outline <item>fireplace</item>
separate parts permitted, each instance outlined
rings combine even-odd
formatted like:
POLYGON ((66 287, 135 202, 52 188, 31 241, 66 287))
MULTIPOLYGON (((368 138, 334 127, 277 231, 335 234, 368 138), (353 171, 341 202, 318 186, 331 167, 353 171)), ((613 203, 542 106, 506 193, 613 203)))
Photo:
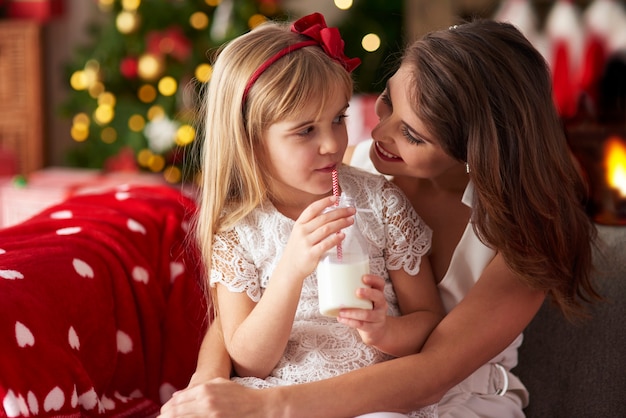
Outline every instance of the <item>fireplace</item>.
POLYGON ((597 223, 608 225, 626 225, 626 125, 614 126, 591 124, 582 124, 577 126, 571 126, 567 128, 569 144, 588 182, 590 190, 590 197, 586 207, 588 215, 597 223))

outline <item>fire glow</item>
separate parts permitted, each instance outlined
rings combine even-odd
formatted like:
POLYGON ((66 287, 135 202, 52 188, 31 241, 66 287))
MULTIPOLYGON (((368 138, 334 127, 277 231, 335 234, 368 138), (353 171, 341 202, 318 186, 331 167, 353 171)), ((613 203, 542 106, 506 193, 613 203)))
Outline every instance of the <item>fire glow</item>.
POLYGON ((614 136, 607 139, 604 150, 604 159, 606 179, 608 186, 618 191, 622 198, 626 199, 626 145, 623 140, 616 136, 614 136))

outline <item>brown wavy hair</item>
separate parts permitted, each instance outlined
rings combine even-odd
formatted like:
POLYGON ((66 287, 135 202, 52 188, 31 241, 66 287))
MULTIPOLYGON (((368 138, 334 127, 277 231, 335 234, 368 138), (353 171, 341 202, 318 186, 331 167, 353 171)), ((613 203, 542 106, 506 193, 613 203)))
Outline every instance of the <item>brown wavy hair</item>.
POLYGON ((586 315, 586 303, 601 299, 591 281, 593 247, 596 240, 597 230, 583 209, 588 190, 569 149, 562 124, 553 102, 550 71, 543 57, 513 25, 488 20, 477 20, 448 29, 430 33, 408 47, 402 62, 411 65, 413 82, 410 92, 414 111, 439 141, 446 152, 460 161, 467 162, 470 168, 470 178, 475 187, 472 219, 474 230, 484 243, 500 252, 510 268, 532 287, 546 291, 569 320, 586 315))

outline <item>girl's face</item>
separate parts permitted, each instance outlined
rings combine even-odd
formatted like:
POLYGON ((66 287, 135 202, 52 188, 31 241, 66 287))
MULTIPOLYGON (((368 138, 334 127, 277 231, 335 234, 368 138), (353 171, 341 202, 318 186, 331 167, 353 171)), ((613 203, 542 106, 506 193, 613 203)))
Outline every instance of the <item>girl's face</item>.
POLYGON ((456 172, 461 163, 444 152, 438 141, 426 128, 422 122, 413 111, 410 102, 410 98, 407 91, 412 81, 408 65, 403 64, 393 76, 388 81, 386 88, 376 101, 376 113, 380 120, 372 132, 374 143, 370 151, 370 157, 376 169, 382 173, 394 176, 404 176, 428 179, 433 179, 441 176, 454 167, 456 172))
POLYGON ((348 105, 348 101, 342 91, 329 99, 320 113, 319 104, 313 103, 306 109, 296 115, 270 125, 263 139, 266 170, 270 170, 271 178, 270 187, 273 194, 283 200, 287 198, 296 205, 307 205, 313 201, 332 192, 332 170, 340 164, 348 143, 348 137, 345 122, 345 115, 348 105))

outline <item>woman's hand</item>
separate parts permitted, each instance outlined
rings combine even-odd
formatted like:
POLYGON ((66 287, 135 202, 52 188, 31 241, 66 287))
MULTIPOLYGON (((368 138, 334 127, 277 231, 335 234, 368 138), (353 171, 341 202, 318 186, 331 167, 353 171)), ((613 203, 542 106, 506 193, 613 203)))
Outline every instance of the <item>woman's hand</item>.
POLYGON ((357 289, 357 297, 372 301, 373 305, 373 309, 367 309, 345 308, 340 310, 337 320, 341 323, 350 327, 357 329, 364 343, 370 345, 376 346, 377 342, 382 339, 386 329, 387 311, 388 306, 383 292, 385 283, 383 278, 379 276, 369 274, 363 276, 363 283, 370 287, 357 289))
POLYGON ((217 378, 175 393, 171 399, 162 406, 159 417, 165 418, 184 417, 222 418, 231 417, 237 418, 256 417, 262 418, 275 415, 263 407, 264 401, 269 398, 264 395, 262 390, 247 388, 223 378, 217 378))

